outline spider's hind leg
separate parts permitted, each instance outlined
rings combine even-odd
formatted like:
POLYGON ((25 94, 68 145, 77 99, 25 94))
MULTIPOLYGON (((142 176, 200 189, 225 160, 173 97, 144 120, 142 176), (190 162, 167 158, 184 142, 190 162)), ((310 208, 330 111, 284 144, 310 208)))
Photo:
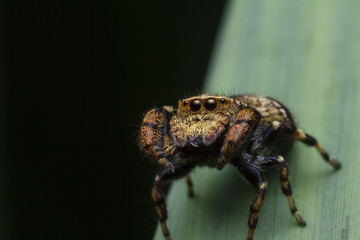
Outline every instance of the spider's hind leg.
POLYGON ((335 169, 339 169, 341 168, 341 164, 337 161, 331 158, 324 148, 322 147, 316 139, 308 134, 303 132, 301 129, 297 128, 295 132, 292 134, 293 138, 302 142, 309 146, 311 146, 315 147, 322 156, 324 160, 334 167, 335 169))

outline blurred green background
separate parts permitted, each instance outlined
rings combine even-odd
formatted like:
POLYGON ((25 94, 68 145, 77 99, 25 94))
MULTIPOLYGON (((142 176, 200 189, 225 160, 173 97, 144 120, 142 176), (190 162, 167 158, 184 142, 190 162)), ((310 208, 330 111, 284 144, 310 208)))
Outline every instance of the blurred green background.
POLYGON ((1 83, 0 96, 1 100, 0 230, 0 239, 151 239, 157 222, 150 196, 151 187, 157 167, 140 154, 137 138, 138 127, 145 112, 154 106, 173 105, 186 94, 200 91, 205 75, 225 1, 182 2, 124 1, 5 1, 0 2, 1 83))

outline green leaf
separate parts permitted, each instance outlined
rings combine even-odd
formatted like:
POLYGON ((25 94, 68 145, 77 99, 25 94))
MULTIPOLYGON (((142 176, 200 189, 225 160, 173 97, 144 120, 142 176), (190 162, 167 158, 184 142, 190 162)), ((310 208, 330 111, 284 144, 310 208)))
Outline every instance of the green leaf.
MULTIPOLYGON (((255 239, 331 239, 336 240, 359 239, 360 233, 360 192, 358 188, 360 184, 360 136, 358 127, 360 116, 360 26, 360 2, 356 0, 335 1, 305 0, 298 1, 276 0, 269 1, 233 0, 228 3, 204 87, 205 92, 225 94, 238 94, 253 93, 271 96, 285 103, 296 117, 299 127, 317 138, 330 154, 340 161, 344 167, 336 172, 321 157, 316 150, 299 143, 285 156, 290 168, 292 188, 297 206, 308 225, 304 228, 299 227, 290 213, 287 201, 280 189, 277 169, 266 173, 269 184, 265 203, 260 214, 255 239)), ((254 188, 243 181, 236 169, 228 165, 223 171, 207 168, 197 168, 192 175, 196 197, 192 199, 187 197, 185 180, 179 180, 172 185, 167 198, 170 234, 174 240, 181 239, 246 239, 248 228, 249 204, 255 196, 254 188)), ((163 239, 161 231, 158 227, 155 239, 163 239)))

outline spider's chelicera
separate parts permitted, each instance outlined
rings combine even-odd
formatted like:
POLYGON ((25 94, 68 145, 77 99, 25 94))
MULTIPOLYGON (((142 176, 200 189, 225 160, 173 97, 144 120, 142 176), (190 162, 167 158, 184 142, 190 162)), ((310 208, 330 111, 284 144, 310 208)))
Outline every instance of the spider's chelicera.
POLYGON ((259 213, 264 201, 267 183, 262 171, 273 166, 280 168, 280 182, 282 190, 288 201, 291 212, 300 226, 305 226, 305 222, 297 210, 293 196, 289 179, 289 167, 280 154, 290 148, 294 140, 299 140, 309 146, 314 146, 326 161, 336 169, 340 169, 341 164, 331 158, 317 140, 297 127, 291 114, 285 106, 276 100, 266 97, 254 95, 246 95, 229 97, 212 95, 200 95, 179 101, 177 110, 167 106, 150 110, 144 117, 141 127, 140 137, 142 149, 163 168, 156 176, 152 191, 152 195, 164 237, 169 240, 170 236, 166 223, 167 217, 167 211, 165 199, 161 190, 162 186, 172 180, 186 177, 189 196, 193 196, 192 184, 189 174, 194 167, 199 166, 215 167, 220 171, 228 162, 236 167, 243 176, 255 187, 257 194, 251 203, 248 224, 249 228, 247 240, 253 239, 259 213))

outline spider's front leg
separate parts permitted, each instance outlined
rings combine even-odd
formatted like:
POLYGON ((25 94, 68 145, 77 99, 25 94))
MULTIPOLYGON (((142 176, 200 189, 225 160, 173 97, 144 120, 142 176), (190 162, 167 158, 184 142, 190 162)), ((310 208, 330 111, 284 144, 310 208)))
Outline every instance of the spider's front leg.
POLYGON ((170 137, 169 132, 170 125, 169 124, 174 111, 172 107, 165 106, 161 108, 156 108, 149 111, 145 116, 142 123, 140 133, 140 142, 143 149, 147 154, 157 161, 158 164, 169 171, 174 171, 173 165, 167 160, 167 156, 173 155, 175 150, 170 137))
POLYGON ((234 123, 227 134, 222 151, 217 163, 217 169, 220 170, 224 167, 227 162, 235 153, 239 152, 242 148, 248 141, 252 135, 258 124, 261 118, 260 113, 253 108, 249 107, 245 107, 240 110, 235 119, 234 123))
POLYGON ((155 178, 154 184, 152 190, 152 197, 155 204, 156 210, 158 217, 162 230, 165 240, 170 240, 169 230, 168 230, 166 222, 167 218, 167 209, 166 204, 165 197, 161 190, 162 185, 163 186, 171 180, 181 178, 185 176, 192 170, 194 166, 192 165, 178 164, 174 164, 173 167, 174 171, 172 172, 167 171, 166 169, 161 171, 155 178))
POLYGON ((250 206, 250 214, 248 222, 249 227, 247 240, 253 240, 254 234, 255 229, 258 221, 259 212, 264 202, 267 187, 267 183, 265 178, 258 168, 243 161, 238 161, 239 164, 235 164, 244 177, 256 188, 257 196, 253 200, 250 206))

